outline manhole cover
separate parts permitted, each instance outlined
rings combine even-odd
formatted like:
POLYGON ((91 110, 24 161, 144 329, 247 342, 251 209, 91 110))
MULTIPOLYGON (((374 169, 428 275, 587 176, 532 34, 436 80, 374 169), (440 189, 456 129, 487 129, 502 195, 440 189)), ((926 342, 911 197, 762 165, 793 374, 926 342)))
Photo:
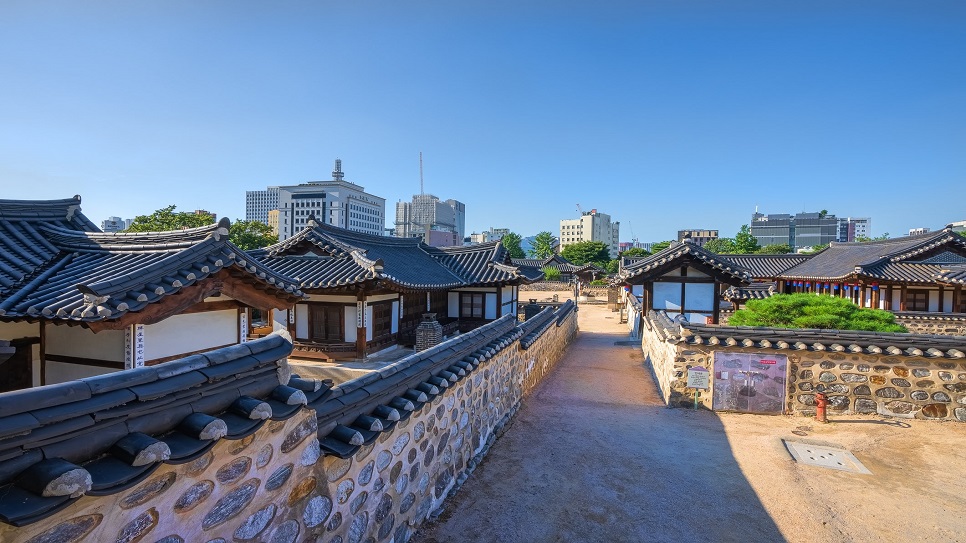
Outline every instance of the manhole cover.
POLYGON ((851 452, 842 449, 793 441, 783 440, 787 449, 794 459, 799 463, 812 465, 856 473, 872 474, 851 452))

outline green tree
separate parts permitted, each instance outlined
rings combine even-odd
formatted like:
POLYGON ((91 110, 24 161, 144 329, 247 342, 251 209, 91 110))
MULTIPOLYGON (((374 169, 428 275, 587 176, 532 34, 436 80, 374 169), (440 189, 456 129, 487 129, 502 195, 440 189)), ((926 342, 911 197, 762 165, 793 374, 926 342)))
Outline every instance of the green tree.
POLYGON ((770 244, 762 247, 758 250, 758 254, 786 254, 791 253, 791 247, 787 244, 770 244))
POLYGON ((521 242, 522 240, 521 235, 511 232, 504 235, 501 239, 502 245, 507 249, 510 254, 511 258, 527 258, 521 247, 521 242))
POLYGON ((777 294, 763 300, 749 300, 744 308, 735 312, 729 320, 729 326, 740 326, 794 328, 808 328, 873 331, 884 332, 907 332, 906 328, 896 323, 894 314, 884 310, 860 308, 847 299, 829 296, 804 293, 795 294, 777 294))
POLYGON ((148 232, 178 230, 209 225, 215 222, 214 217, 208 213, 197 214, 190 212, 175 212, 176 206, 171 205, 156 211, 149 215, 141 215, 136 217, 127 231, 138 232, 148 232))
POLYGON ((890 234, 887 232, 879 236, 873 237, 864 236, 860 235, 861 236, 856 236, 855 241, 859 242, 880 241, 889 239, 890 234))
POLYGON ((634 247, 626 250, 620 253, 620 256, 625 257, 639 257, 648 256, 652 253, 646 250, 646 249, 634 247))
POLYGON ((614 259, 609 261, 605 267, 606 272, 610 274, 616 274, 619 270, 620 263, 619 259, 614 259))
POLYGON ((731 254, 735 252, 734 240, 731 238, 716 238, 708 241, 704 244, 703 248, 718 254, 731 254))
POLYGON ((672 241, 668 240, 669 241, 664 241, 653 243, 651 245, 651 253, 655 254, 669 247, 672 241))
POLYGON ((567 246, 561 251, 561 255, 576 265, 583 265, 589 263, 594 263, 605 269, 611 259, 609 253, 608 245, 603 242, 595 241, 582 241, 567 246))
POLYGON ((547 281, 560 281, 561 277, 561 273, 559 269, 550 266, 547 266, 540 269, 544 274, 544 279, 547 281))
POLYGON ((548 231, 542 231, 534 237, 533 245, 529 255, 534 258, 549 258, 555 254, 556 238, 548 231))
POLYGON ((749 225, 745 224, 739 230, 734 239, 735 253, 738 254, 749 254, 758 252, 760 248, 758 240, 750 232, 749 225))
POLYGON ((233 244, 246 251, 263 247, 276 243, 278 240, 278 236, 272 233, 271 227, 259 221, 244 221, 239 219, 230 224, 229 235, 229 239, 233 244))

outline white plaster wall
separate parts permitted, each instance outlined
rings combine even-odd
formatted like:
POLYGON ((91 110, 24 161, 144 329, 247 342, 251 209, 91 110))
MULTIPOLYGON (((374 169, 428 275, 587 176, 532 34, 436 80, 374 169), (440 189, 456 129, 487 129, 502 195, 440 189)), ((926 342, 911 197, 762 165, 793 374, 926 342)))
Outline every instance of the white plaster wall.
POLYGON ((687 309, 712 311, 714 308, 714 291, 715 285, 711 283, 685 283, 685 298, 687 309))
POLYGON ((487 293, 485 296, 484 318, 489 319, 493 319, 497 318, 496 311, 497 302, 497 298, 496 293, 487 293))
POLYGON ((373 317, 373 311, 371 306, 367 305, 365 308, 365 321, 366 337, 366 341, 371 341, 373 338, 373 332, 371 324, 373 317))
POLYGON ((939 293, 938 289, 936 290, 930 290, 928 293, 928 300, 929 298, 928 306, 928 310, 932 312, 938 311, 939 305, 939 293))
POLYGON ((687 276, 690 277, 710 277, 710 276, 692 267, 689 267, 687 271, 687 276))
POLYGON ((892 311, 899 311, 901 306, 901 294, 898 288, 893 290, 892 311))
POLYGON ((459 312, 459 294, 452 291, 448 293, 448 315, 458 317, 460 313, 459 312))
POLYGON ((89 329, 80 326, 74 327, 64 325, 56 326, 47 325, 46 330, 46 353, 53 354, 119 362, 123 362, 125 358, 124 342, 125 332, 121 330, 105 330, 96 334, 89 329))
POLYGON ((654 300, 653 307, 655 310, 664 309, 677 311, 681 309, 681 283, 672 283, 654 282, 653 289, 654 300))
POLYGON ((345 324, 344 328, 345 332, 345 342, 355 342, 357 339, 357 315, 358 313, 357 306, 353 305, 345 307, 345 324))
POLYGON ((399 328, 398 326, 400 315, 400 302, 395 300, 392 304, 391 329, 391 333, 398 333, 399 328))
POLYGON ((309 301, 326 302, 349 303, 355 304, 357 300, 355 296, 347 295, 329 295, 309 294, 309 301))
POLYGON ((953 307, 953 292, 946 290, 943 294, 943 304, 944 312, 957 312, 953 307))
MULTIPOLYGON (((118 370, 107 368, 77 364, 54 362, 56 361, 47 361, 46 365, 47 369, 46 372, 47 384, 55 384, 113 372, 118 370)), ((39 381, 39 367, 35 375, 39 381)))
POLYGON ((308 339, 309 335, 308 326, 308 307, 304 304, 297 304, 295 307, 295 320, 296 338, 308 339))
POLYGON ((17 339, 27 337, 39 337, 40 333, 39 329, 40 327, 38 323, 14 322, 0 322, 0 339, 6 340, 17 339))
POLYGON ((373 303, 382 301, 393 300, 397 300, 400 296, 397 294, 385 294, 381 295, 366 296, 367 303, 373 303))
POLYGON ((237 343, 239 330, 237 309, 177 315, 168 318, 158 323, 145 326, 145 361, 237 343))
POLYGON ((288 310, 272 310, 273 326, 273 331, 278 330, 287 329, 288 323, 288 310))

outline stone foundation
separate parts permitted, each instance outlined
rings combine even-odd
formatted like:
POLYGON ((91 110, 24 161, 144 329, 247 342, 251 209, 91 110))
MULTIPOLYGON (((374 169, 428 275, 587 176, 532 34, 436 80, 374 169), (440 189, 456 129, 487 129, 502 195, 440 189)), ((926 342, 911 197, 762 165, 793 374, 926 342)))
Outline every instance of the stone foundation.
POLYGON ((959 317, 937 316, 931 316, 928 313, 914 316, 907 314, 896 314, 896 322, 906 327, 910 333, 923 334, 966 336, 966 315, 959 317))

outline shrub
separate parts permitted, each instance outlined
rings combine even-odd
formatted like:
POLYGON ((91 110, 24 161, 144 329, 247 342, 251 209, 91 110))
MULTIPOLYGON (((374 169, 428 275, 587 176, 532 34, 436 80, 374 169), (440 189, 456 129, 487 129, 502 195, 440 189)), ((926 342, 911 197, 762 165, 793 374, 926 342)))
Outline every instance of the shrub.
POLYGON ((558 268, 548 267, 544 267, 540 270, 544 273, 544 280, 549 281, 560 281, 561 277, 561 273, 558 268))
POLYGON ((742 326, 792 328, 807 328, 893 332, 908 332, 906 328, 896 323, 894 314, 884 310, 860 308, 847 299, 815 294, 798 293, 789 295, 778 294, 762 300, 752 300, 747 303, 745 308, 735 312, 729 320, 729 325, 742 326))
POLYGON ((608 285, 608 281, 604 279, 598 279, 591 281, 589 284, 592 286, 606 286, 608 285))

